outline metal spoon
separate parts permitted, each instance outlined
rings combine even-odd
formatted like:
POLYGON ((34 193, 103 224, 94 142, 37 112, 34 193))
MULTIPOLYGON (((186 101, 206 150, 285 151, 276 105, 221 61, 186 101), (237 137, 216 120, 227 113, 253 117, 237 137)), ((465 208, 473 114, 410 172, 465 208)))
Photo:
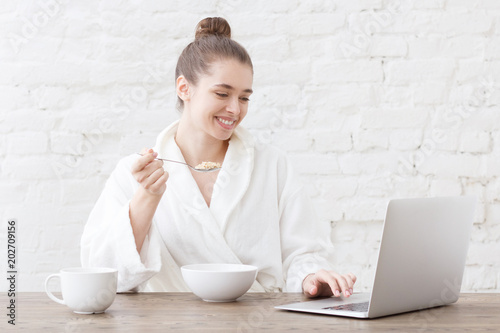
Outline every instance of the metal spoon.
MULTIPOLYGON (((183 164, 187 166, 193 170, 199 172, 205 173, 206 172, 211 172, 216 171, 222 169, 219 167, 220 168, 204 169, 198 169, 184 162, 177 161, 168 159, 160 158, 156 158, 154 159, 165 161, 176 163, 183 164)), ((143 154, 139 153, 136 154, 143 156, 143 154)))

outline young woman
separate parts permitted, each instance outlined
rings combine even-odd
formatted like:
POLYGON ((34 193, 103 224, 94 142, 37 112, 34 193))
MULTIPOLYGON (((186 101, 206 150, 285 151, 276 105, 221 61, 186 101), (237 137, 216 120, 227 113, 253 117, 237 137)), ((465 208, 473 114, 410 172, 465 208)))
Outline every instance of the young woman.
POLYGON ((137 290, 160 291, 188 291, 180 272, 180 266, 196 263, 239 263, 255 265, 260 269, 251 291, 303 291, 308 297, 351 295, 356 278, 353 274, 341 275, 331 271, 325 253, 330 243, 328 225, 320 226, 286 155, 273 147, 260 145, 240 124, 246 116, 250 97, 252 93, 253 66, 247 51, 231 38, 229 25, 223 18, 206 18, 197 25, 195 40, 184 49, 178 60, 176 71, 176 91, 182 112, 180 120, 167 127, 158 137, 154 149, 144 149, 141 157, 136 154, 122 159, 111 175, 88 220, 81 242, 83 266, 104 266, 117 268, 119 272, 119 291, 137 290), (209 173, 200 173, 180 164, 160 161, 157 157, 181 161, 193 166, 205 161, 221 163, 222 169, 209 173))

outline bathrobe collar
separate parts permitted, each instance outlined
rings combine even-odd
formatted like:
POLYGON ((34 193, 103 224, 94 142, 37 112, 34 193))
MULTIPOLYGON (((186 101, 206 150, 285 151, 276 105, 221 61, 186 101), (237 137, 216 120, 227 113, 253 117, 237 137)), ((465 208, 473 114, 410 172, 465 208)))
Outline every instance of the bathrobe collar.
MULTIPOLYGON (((171 186, 186 210, 201 223, 210 229, 221 237, 225 230, 228 219, 248 189, 254 165, 254 155, 255 143, 251 134, 242 127, 237 127, 230 139, 228 149, 215 183, 213 189, 210 207, 208 207, 198 187, 187 166, 181 164, 165 162, 163 167, 170 175, 166 186, 171 186)), ((157 139, 155 150, 161 158, 165 158, 185 162, 182 154, 174 139, 180 121, 176 121, 160 133, 157 139)))

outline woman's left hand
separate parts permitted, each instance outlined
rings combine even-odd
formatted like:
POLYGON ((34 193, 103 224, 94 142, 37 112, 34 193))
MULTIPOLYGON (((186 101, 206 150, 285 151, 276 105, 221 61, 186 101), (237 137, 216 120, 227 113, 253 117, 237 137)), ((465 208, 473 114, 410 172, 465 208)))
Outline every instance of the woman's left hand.
POLYGON ((351 273, 341 275, 335 272, 322 269, 317 272, 306 276, 303 282, 303 293, 310 298, 324 296, 333 296, 337 297, 341 295, 348 297, 353 294, 353 287, 357 277, 351 273))

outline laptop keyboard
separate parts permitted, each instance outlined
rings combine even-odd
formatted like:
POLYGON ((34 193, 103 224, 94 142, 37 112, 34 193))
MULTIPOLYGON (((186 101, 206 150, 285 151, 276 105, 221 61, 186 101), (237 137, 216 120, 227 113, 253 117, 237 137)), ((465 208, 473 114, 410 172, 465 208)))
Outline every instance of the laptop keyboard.
POLYGON ((361 303, 357 303, 347 304, 323 308, 323 309, 330 310, 341 310, 345 311, 364 312, 368 312, 369 302, 363 302, 361 303))

